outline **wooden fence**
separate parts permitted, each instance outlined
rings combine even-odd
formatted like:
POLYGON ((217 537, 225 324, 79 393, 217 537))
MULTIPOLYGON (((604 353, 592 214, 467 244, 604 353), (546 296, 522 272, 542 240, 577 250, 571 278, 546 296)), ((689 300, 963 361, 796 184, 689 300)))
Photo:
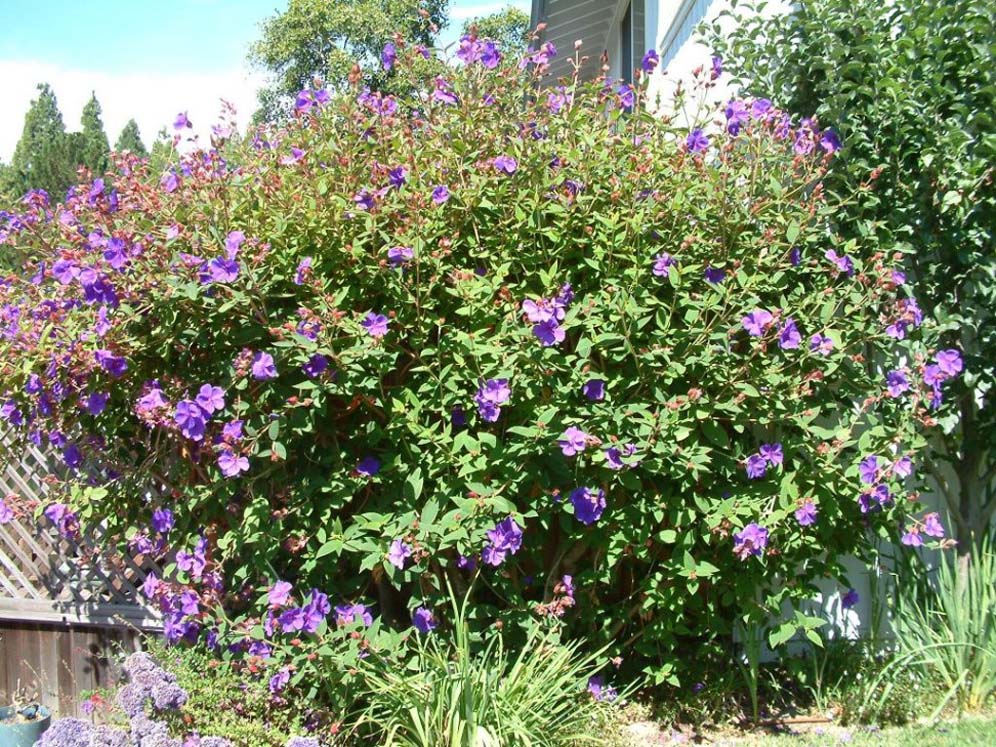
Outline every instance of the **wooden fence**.
MULTIPOLYGON (((22 510, 10 521, 0 524, 0 705, 20 693, 34 696, 61 715, 77 713, 80 692, 114 685, 117 664, 123 652, 134 650, 140 645, 140 632, 161 629, 158 611, 142 605, 141 584, 150 573, 163 574, 153 559, 140 555, 124 555, 111 551, 109 539, 101 527, 89 527, 80 537, 63 538, 48 519, 36 520, 31 512, 22 510)), ((9 505, 44 505, 51 501, 51 486, 58 469, 48 453, 32 445, 25 446, 7 433, 0 433, 0 497, 7 496, 9 505)))

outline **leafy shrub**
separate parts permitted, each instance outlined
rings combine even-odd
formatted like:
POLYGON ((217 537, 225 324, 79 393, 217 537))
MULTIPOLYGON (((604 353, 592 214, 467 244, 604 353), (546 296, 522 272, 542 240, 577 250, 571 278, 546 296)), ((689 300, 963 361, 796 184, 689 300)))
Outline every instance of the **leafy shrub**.
POLYGON ((754 2, 735 2, 730 12, 736 23, 715 29, 710 41, 723 56, 724 65, 750 95, 769 98, 792 113, 817 115, 841 134, 842 155, 831 163, 824 183, 843 203, 833 222, 841 236, 889 254, 901 251, 912 287, 929 321, 929 337, 963 348, 970 373, 956 384, 952 395, 960 405, 942 416, 943 436, 934 440, 935 452, 923 467, 931 470, 965 552, 978 543, 996 512, 996 401, 996 180, 992 177, 996 153, 996 76, 992 28, 996 27, 996 5, 986 0, 957 0, 929 4, 918 0, 800 0, 789 14, 758 13, 754 2), (940 464, 951 462, 958 480, 947 477, 940 464))
MULTIPOLYGON (((935 516, 918 517, 912 461, 962 360, 955 349, 932 353, 915 340, 921 315, 891 257, 836 237, 820 180, 839 143, 814 121, 794 122, 764 101, 738 102, 723 125, 683 130, 643 109, 643 89, 604 81, 543 87, 547 46, 517 66, 486 41, 469 39, 460 49, 466 64, 402 100, 354 89, 343 96, 304 90, 289 126, 189 154, 159 179, 134 158, 118 157, 116 173, 77 190, 59 207, 34 192, 3 236, 37 262, 0 285, 2 414, 26 439, 56 447, 69 470, 59 501, 43 510, 67 534, 81 522, 102 521, 135 550, 164 556, 169 576, 144 585, 165 615, 168 641, 199 641, 247 664, 277 695, 296 687, 308 697, 332 697, 351 678, 364 651, 394 647, 417 627, 446 626, 444 578, 464 592, 474 565, 483 570, 471 601, 473 625, 501 624, 511 637, 538 617, 624 657, 623 664, 675 682, 680 653, 724 646, 736 618, 762 616, 810 593, 814 578, 839 573, 838 556, 862 551, 877 535, 917 542, 944 534, 935 516)), ((391 61, 401 76, 417 50, 399 47, 391 61)))

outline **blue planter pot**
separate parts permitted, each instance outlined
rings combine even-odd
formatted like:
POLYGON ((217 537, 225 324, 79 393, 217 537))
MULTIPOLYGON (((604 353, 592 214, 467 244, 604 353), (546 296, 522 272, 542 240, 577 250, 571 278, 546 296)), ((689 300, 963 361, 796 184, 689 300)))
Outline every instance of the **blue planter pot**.
POLYGON ((6 720, 15 715, 15 710, 13 706, 0 707, 0 747, 32 747, 50 725, 51 719, 49 710, 44 707, 39 707, 37 716, 30 721, 15 722, 6 720))

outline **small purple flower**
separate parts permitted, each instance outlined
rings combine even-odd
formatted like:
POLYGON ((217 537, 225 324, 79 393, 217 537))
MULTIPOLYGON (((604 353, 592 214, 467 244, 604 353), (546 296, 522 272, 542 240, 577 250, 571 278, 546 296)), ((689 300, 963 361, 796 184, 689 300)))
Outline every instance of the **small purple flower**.
POLYGON ((295 273, 294 282, 298 286, 303 285, 311 271, 313 259, 309 256, 303 258, 299 263, 295 273))
POLYGON ((277 371, 273 357, 268 352, 260 351, 253 356, 251 367, 251 371, 254 378, 261 381, 269 380, 277 377, 277 371))
POLYGON ((788 318, 783 324, 779 333, 779 347, 782 349, 794 349, 798 348, 801 342, 801 336, 796 323, 792 318, 788 318))
POLYGON ((287 604, 290 598, 293 588, 292 584, 285 581, 279 580, 271 586, 268 592, 267 599, 269 607, 281 607, 287 604))
POLYGON ((607 505, 604 491, 596 488, 580 487, 571 492, 569 499, 573 506, 575 518, 583 524, 592 525, 600 519, 607 505))
POLYGON ((380 470, 381 466, 379 460, 372 455, 368 455, 359 461, 356 467, 356 473, 364 477, 374 477, 380 470))
POLYGON ((388 332, 389 319, 385 316, 371 311, 367 315, 361 323, 361 324, 370 336, 376 339, 384 337, 388 332))
POLYGON ((290 673, 288 669, 283 668, 270 678, 268 686, 271 693, 276 694, 282 691, 290 681, 290 673))
POLYGON ((825 253, 825 257, 833 263, 838 271, 850 277, 854 274, 854 264, 852 259, 846 255, 838 255, 834 249, 828 249, 825 253))
POLYGON ((362 623, 364 627, 370 627, 373 623, 373 616, 364 604, 352 604, 340 605, 335 607, 336 617, 337 624, 341 626, 349 625, 358 622, 362 623))
POLYGON ((925 515, 923 521, 924 525, 923 532, 929 536, 936 538, 943 538, 946 534, 937 512, 933 512, 925 515))
POLYGON ((810 350, 824 356, 829 354, 834 349, 834 343, 831 338, 820 333, 814 333, 810 339, 810 350))
POLYGON ((655 257, 652 273, 656 276, 661 277, 668 277, 670 273, 670 268, 677 265, 677 260, 669 254, 665 252, 655 257))
POLYGON ((904 456, 896 460, 892 465, 891 470, 894 475, 900 478, 904 478, 908 477, 912 474, 913 466, 912 460, 908 457, 904 456))
POLYGON ((450 192, 447 186, 443 185, 437 185, 433 190, 431 196, 432 200, 436 205, 440 205, 448 201, 450 197, 450 192))
POLYGON ((192 440, 199 441, 203 439, 206 423, 206 416, 199 406, 195 402, 188 400, 183 400, 176 405, 174 416, 174 420, 180 427, 183 436, 192 440))
POLYGON ((641 62, 641 68, 643 72, 650 73, 657 67, 660 61, 659 56, 655 49, 650 49, 644 55, 641 62))
POLYGON ((518 167, 517 161, 513 157, 503 154, 494 158, 493 163, 495 169, 507 175, 511 175, 515 173, 518 167))
POLYGON ((718 56, 715 55, 711 57, 711 79, 714 80, 718 79, 721 75, 723 70, 722 63, 722 59, 718 56))
POLYGON ((582 392, 585 397, 592 401, 600 401, 604 399, 605 395, 605 383, 603 379, 593 378, 585 382, 582 386, 582 392))
POLYGON ((618 694, 615 688, 604 684, 604 679, 600 676, 593 676, 589 678, 587 689, 588 691, 596 701, 603 702, 610 702, 616 699, 618 694))
POLYGON ((546 347, 550 347, 559 344, 565 340, 566 334, 562 327, 554 320, 548 320, 535 325, 533 328, 533 335, 546 347))
POLYGON ((169 533, 175 524, 174 516, 171 510, 163 508, 157 508, 152 513, 150 525, 154 531, 164 535, 169 533))
POLYGON ((243 437, 243 421, 238 419, 237 419, 224 424, 222 431, 222 435, 225 440, 233 442, 240 441, 243 437))
POLYGON ((423 606, 416 609, 413 613, 412 618, 413 625, 421 634, 428 634, 438 626, 433 613, 434 612, 423 606))
POLYGON ((404 569, 406 560, 412 555, 412 547, 399 538, 394 540, 391 544, 387 555, 388 561, 393 565, 399 569, 404 569))
POLYGON ((185 128, 189 129, 193 127, 188 117, 187 112, 181 112, 176 117, 173 124, 174 130, 180 131, 185 128))
POLYGON ((826 153, 831 154, 840 150, 841 146, 841 142, 836 132, 828 128, 821 133, 819 142, 820 146, 826 153))
POLYGON ((910 385, 906 375, 902 370, 892 370, 887 373, 886 378, 887 389, 890 397, 895 398, 900 397, 902 394, 910 389, 910 385))
POLYGON ((231 448, 223 447, 218 456, 218 465, 224 477, 229 478, 237 477, 240 474, 248 471, 250 467, 248 458, 234 452, 231 448))
POLYGON ((858 604, 860 597, 857 591, 850 587, 845 594, 841 598, 841 604, 843 609, 850 609, 854 607, 858 604))
POLYGON ((773 315, 769 312, 763 309, 756 309, 742 318, 742 324, 749 335, 757 337, 763 336, 767 328, 773 320, 773 315))
POLYGON ((0 525, 7 524, 13 521, 14 517, 13 509, 6 503, 2 497, 0 497, 0 525))
POLYGON ((745 467, 748 478, 753 479, 759 479, 765 476, 768 466, 767 460, 759 454, 753 454, 747 459, 745 467))
POLYGON ((521 547, 523 534, 522 530, 510 515, 501 521, 492 529, 486 533, 488 541, 482 552, 482 559, 485 563, 496 567, 502 564, 508 555, 515 555, 521 547))
POLYGON ((572 426, 567 428, 563 434, 561 439, 557 442, 565 456, 574 456, 578 454, 583 453, 586 448, 590 436, 586 433, 576 427, 572 426))
POLYGON ((795 517, 798 523, 802 526, 810 526, 816 523, 818 511, 816 506, 812 500, 808 499, 795 511, 795 517))
POLYGON ((224 391, 219 387, 204 383, 201 387, 195 399, 196 404, 208 415, 225 408, 224 391))
POLYGON ((707 281, 713 284, 721 284, 726 278, 726 273, 724 269, 720 268, 715 268, 707 265, 704 271, 704 276, 707 281))
POLYGON ((959 351, 955 349, 950 349, 937 352, 935 358, 936 364, 942 373, 949 377, 957 376, 963 369, 963 362, 959 351))
POLYGON ((762 444, 759 450, 760 455, 772 466, 780 466, 783 462, 783 452, 781 443, 776 442, 768 444, 762 444))
POLYGON ((302 367, 303 372, 310 378, 315 378, 319 376, 327 370, 329 365, 328 359, 325 355, 318 353, 314 353, 302 367))
POLYGON ((388 180, 391 187, 395 189, 399 189, 406 183, 408 171, 404 166, 398 166, 397 167, 390 169, 388 173, 388 180))
POLYGON ((701 153, 708 149, 710 141, 701 128, 694 128, 689 134, 686 140, 686 147, 689 152, 696 153, 701 153))
POLYGON ((924 543, 920 533, 919 527, 915 526, 907 527, 906 532, 902 535, 901 540, 902 544, 913 547, 922 547, 924 543))
POLYGON ((496 422, 500 416, 501 410, 500 406, 510 399, 510 388, 507 379, 490 379, 481 383, 475 396, 475 400, 478 405, 479 414, 487 422, 496 422))
POLYGON ((381 53, 381 61, 384 71, 390 71, 393 67, 396 60, 396 46, 391 42, 387 42, 384 46, 381 53))
POLYGON ((401 266, 412 260, 414 256, 414 252, 412 248, 403 246, 398 246, 388 249, 387 256, 390 263, 395 266, 401 266))
POLYGON ((876 484, 879 480, 879 459, 877 455, 870 455, 863 459, 859 465, 859 475, 862 483, 870 485, 876 484))
POLYGON ((459 101, 451 86, 447 80, 441 76, 437 76, 435 80, 435 87, 432 94, 432 99, 445 105, 457 105, 459 101))
POLYGON ((91 415, 96 416, 103 412, 110 397, 110 393, 94 392, 89 394, 84 402, 84 409, 91 415))
POLYGON ((94 358, 100 366, 114 378, 120 378, 128 369, 128 365, 126 360, 122 357, 113 355, 108 350, 97 350, 94 354, 94 358))
POLYGON ((735 544, 734 553, 739 559, 744 560, 751 556, 760 556, 768 543, 769 533, 767 529, 753 522, 734 535, 735 544))

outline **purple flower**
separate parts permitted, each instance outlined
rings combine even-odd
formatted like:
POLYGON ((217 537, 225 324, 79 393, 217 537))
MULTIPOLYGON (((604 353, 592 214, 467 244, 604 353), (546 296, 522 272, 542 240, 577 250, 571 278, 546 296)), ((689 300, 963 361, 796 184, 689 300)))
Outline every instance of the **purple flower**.
POLYGON ((655 257, 652 273, 656 276, 661 277, 667 277, 670 273, 670 268, 677 265, 677 260, 665 252, 655 257))
POLYGON ((584 487, 580 487, 571 492, 569 499, 573 506, 576 519, 586 525, 591 525, 600 519, 606 507, 606 500, 604 491, 600 489, 584 487))
POLYGON ((711 79, 716 80, 721 76, 723 68, 722 65, 722 59, 718 56, 715 55, 711 57, 711 79))
POLYGON ((906 532, 902 535, 901 540, 902 544, 913 547, 922 547, 924 543, 920 533, 919 527, 915 526, 907 527, 906 532))
POLYGON ((239 265, 237 261, 225 258, 213 258, 208 264, 208 270, 206 278, 214 282, 222 283, 231 282, 237 279, 239 272, 239 265))
POLYGON ((220 452, 218 458, 218 465, 224 477, 229 478, 237 477, 240 474, 249 470, 249 462, 247 457, 238 454, 226 446, 220 452))
POLYGON ((370 311, 361 323, 371 337, 377 338, 381 338, 387 335, 389 320, 386 316, 370 311))
POLYGON ((710 143, 709 138, 706 136, 701 128, 694 128, 689 134, 686 140, 686 147, 689 152, 696 153, 702 153, 709 147, 710 143))
POLYGON ((858 593, 854 588, 849 588, 845 594, 841 598, 841 604, 843 609, 850 609, 854 607, 858 604, 860 598, 858 593))
POLYGON ((740 132, 742 128, 749 120, 749 113, 746 105, 744 101, 734 99, 729 102, 725 109, 725 115, 727 119, 727 131, 730 135, 737 136, 740 132))
POLYGON ((183 436, 192 440, 199 441, 203 439, 206 423, 206 416, 202 409, 194 402, 190 400, 183 400, 176 405, 174 416, 174 420, 180 427, 183 436))
POLYGON ((413 625, 421 634, 428 634, 438 626, 432 611, 423 606, 416 609, 413 613, 412 618, 413 625))
POLYGON ((891 470, 894 475, 900 478, 904 478, 909 477, 912 473, 913 466, 912 461, 909 457, 904 456, 896 460, 892 465, 891 470))
POLYGON ((636 466, 637 462, 629 464, 623 461, 623 456, 628 457, 633 456, 636 452, 636 446, 633 444, 626 444, 620 448, 616 446, 610 447, 605 451, 605 458, 607 466, 611 469, 616 470, 621 470, 628 467, 636 466))
POLYGON ((587 689, 588 691, 596 701, 603 702, 609 702, 615 700, 618 694, 614 687, 604 685, 604 679, 600 676, 593 676, 589 678, 587 689))
POLYGON ((395 189, 399 189, 407 182, 407 169, 402 166, 397 166, 397 167, 390 169, 388 173, 388 180, 391 187, 395 189))
POLYGON ((316 589, 312 589, 308 604, 303 608, 304 618, 302 629, 306 632, 314 634, 330 612, 332 608, 327 595, 321 592, 316 589))
POLYGON ((294 282, 298 286, 303 285, 311 271, 313 259, 309 256, 303 258, 299 263, 295 273, 294 282))
POLYGON ((315 378, 319 376, 327 370, 329 365, 328 359, 325 355, 318 353, 314 353, 302 367, 303 372, 310 378, 315 378))
POLYGON ((94 357, 98 364, 113 377, 117 378, 123 375, 128 369, 127 361, 122 357, 113 355, 108 350, 98 350, 94 352, 94 357))
POLYGON ((511 175, 515 173, 518 167, 517 162, 513 157, 503 154, 494 158, 493 163, 495 169, 508 175, 511 175))
POLYGON ((283 668, 270 678, 268 686, 271 693, 276 694, 282 691, 289 682, 290 676, 289 669, 283 668))
POLYGON ((832 249, 828 249, 824 256, 834 264, 838 271, 848 276, 854 275, 854 264, 852 259, 846 255, 839 255, 832 249))
POLYGON ((747 459, 745 467, 748 478, 753 479, 760 479, 766 474, 768 463, 760 454, 753 454, 747 459))
POLYGON ((721 284, 726 278, 726 273, 724 269, 720 268, 714 268, 707 265, 704 271, 704 276, 707 281, 713 284, 721 284))
POLYGON ((887 373, 886 380, 889 396, 895 398, 900 396, 910 389, 910 384, 904 372, 900 370, 892 370, 887 373))
POLYGON ((658 65, 660 61, 659 56, 655 49, 650 49, 644 55, 641 62, 641 69, 647 73, 651 73, 658 65))
POLYGON ((957 376, 963 369, 963 362, 959 351, 955 349, 950 349, 937 352, 935 358, 936 364, 942 373, 949 377, 957 376))
POLYGON ((308 113, 314 108, 319 108, 327 103, 330 99, 328 92, 324 89, 308 90, 306 89, 299 92, 295 101, 295 108, 297 112, 304 113, 308 113))
POLYGON ((222 435, 225 440, 235 442, 240 441, 243 436, 243 421, 238 419, 228 422, 223 426, 222 435))
POLYGON ((756 523, 752 522, 745 527, 742 531, 734 535, 735 544, 734 553, 739 559, 744 560, 751 556, 759 556, 768 544, 769 534, 768 530, 756 523))
POLYGON ((783 452, 781 443, 776 442, 769 444, 762 444, 759 450, 760 455, 772 466, 780 466, 783 462, 783 452))
POLYGON ((414 253, 413 248, 402 246, 399 246, 388 249, 387 254, 388 260, 392 265, 399 266, 404 264, 413 259, 414 253))
POLYGON ((375 207, 376 203, 375 196, 366 189, 362 189, 353 197, 354 203, 360 208, 369 211, 375 207))
POLYGON ((779 347, 782 349, 793 349, 798 348, 801 342, 801 335, 795 322, 792 318, 788 318, 782 325, 779 335, 779 347))
POLYGON ((373 619, 372 615, 366 606, 362 604, 347 604, 335 607, 337 624, 341 626, 349 625, 360 621, 366 628, 373 624, 373 619))
POLYGON ((412 549, 409 545, 399 538, 394 540, 391 544, 387 555, 388 561, 393 565, 399 569, 404 569, 406 560, 412 555, 412 549))
POLYGON ((812 500, 808 499, 795 511, 795 517, 798 523, 802 526, 809 526, 816 523, 818 511, 816 506, 812 500))
POLYGON ((862 483, 872 485, 878 482, 879 478, 879 467, 877 455, 870 455, 863 459, 859 465, 859 475, 862 483))
POLYGON ((486 422, 496 422, 500 416, 501 410, 500 406, 510 399, 510 388, 507 379, 490 379, 481 383, 475 396, 475 400, 478 406, 479 413, 486 422))
POLYGON ((770 325, 773 320, 773 315, 769 312, 763 309, 756 309, 742 318, 742 324, 746 331, 752 336, 759 337, 764 335, 766 328, 770 325))
POLYGON ((831 338, 820 333, 814 333, 810 339, 810 350, 824 356, 829 354, 834 349, 834 343, 831 338))
POLYGON ((260 351, 254 354, 251 366, 251 371, 254 378, 261 381, 272 379, 277 377, 277 371, 273 357, 268 352, 260 351))
POLYGON ((840 150, 841 146, 841 142, 838 136, 833 130, 828 128, 821 133, 819 143, 821 148, 827 153, 834 153, 840 150))
POLYGON ((151 526, 153 530, 161 534, 168 534, 175 524, 174 516, 171 510, 163 508, 158 508, 153 511, 151 518, 151 526))
POLYGON ((482 559, 485 563, 496 567, 502 564, 508 555, 515 555, 521 547, 523 533, 521 529, 510 515, 486 533, 489 542, 485 546, 482 552, 482 559))
POLYGON ((189 129, 193 127, 188 117, 187 112, 181 112, 176 117, 173 124, 174 130, 180 131, 185 128, 189 129))
POLYGON ((480 63, 487 69, 492 70, 496 68, 500 63, 502 56, 497 46, 494 41, 489 39, 483 41, 480 46, 480 63))
POLYGON ((369 455, 359 461, 356 467, 356 472, 360 475, 366 477, 374 477, 380 470, 380 461, 373 456, 369 455))
POLYGON ((566 337, 566 333, 555 320, 548 320, 535 325, 533 328, 533 334, 544 346, 549 347, 560 343, 564 341, 566 337))
POLYGON ((574 456, 580 453, 583 453, 587 446, 589 435, 576 427, 572 426, 567 428, 563 434, 561 439, 557 442, 565 456, 574 456))
POLYGON ((268 592, 267 600, 270 607, 281 607, 288 603, 293 587, 291 583, 279 580, 271 586, 268 592))
POLYGON ((432 94, 432 99, 445 105, 457 105, 459 101, 448 81, 441 76, 437 76, 435 80, 435 87, 432 94))
POLYGON ((925 515, 923 520, 924 526, 923 533, 935 538, 942 538, 946 535, 938 513, 933 512, 925 515))
POLYGON ((603 379, 593 378, 585 382, 582 386, 582 392, 585 397, 592 401, 600 401, 604 399, 605 395, 605 383, 603 379))
POLYGON ((396 46, 391 42, 387 42, 384 46, 381 53, 381 61, 384 71, 390 71, 393 67, 396 60, 396 46))
POLYGON ((1 496, 0 499, 0 525, 10 523, 14 518, 14 513, 1 496))
POLYGON ((447 186, 443 185, 438 185, 433 189, 431 197, 435 204, 440 205, 448 201, 450 197, 450 192, 447 186))
POLYGON ((84 402, 84 408, 90 415, 97 416, 104 410, 110 397, 109 393, 98 392, 94 392, 89 394, 84 402))
POLYGON ((198 394, 195 399, 196 404, 208 415, 212 414, 223 409, 225 405, 224 396, 224 391, 219 387, 205 384, 201 386, 198 394))

